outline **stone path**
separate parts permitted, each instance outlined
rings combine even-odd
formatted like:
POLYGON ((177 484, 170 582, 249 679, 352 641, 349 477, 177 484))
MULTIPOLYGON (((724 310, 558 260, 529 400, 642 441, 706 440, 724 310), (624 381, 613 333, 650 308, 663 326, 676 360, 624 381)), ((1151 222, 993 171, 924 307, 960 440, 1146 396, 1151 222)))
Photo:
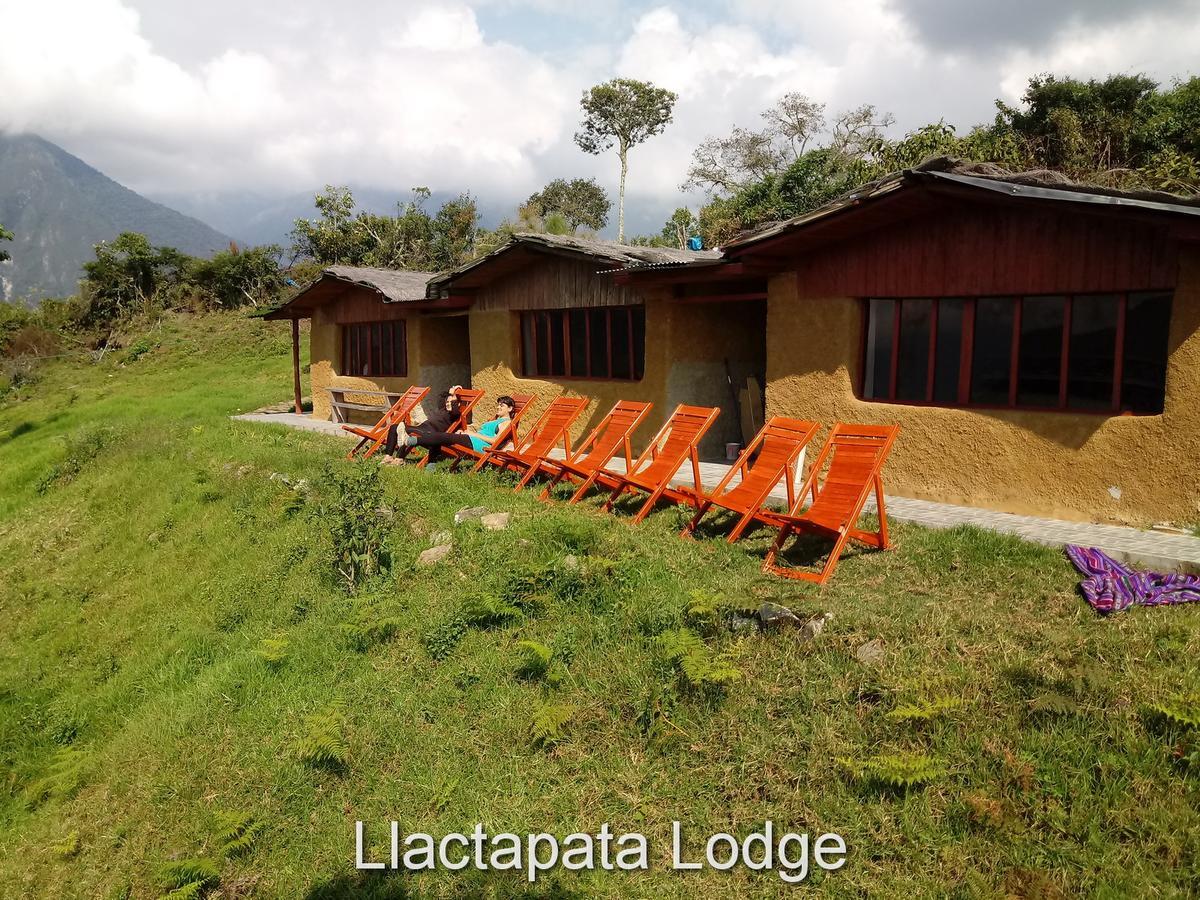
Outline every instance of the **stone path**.
MULTIPOLYGON (((890 520, 913 523, 932 528, 946 528, 968 525, 1016 535, 1030 541, 1057 548, 1070 543, 1098 547, 1120 560, 1141 566, 1161 570, 1179 569, 1200 572, 1200 537, 1117 526, 1041 518, 907 498, 887 496, 885 500, 890 520)), ((232 417, 237 420, 283 425, 304 430, 349 437, 337 424, 291 413, 252 413, 232 417)), ((705 462, 700 464, 702 484, 710 488, 716 485, 729 469, 725 463, 705 462)), ((691 465, 684 465, 673 480, 677 483, 691 483, 691 465)), ((781 487, 772 492, 771 498, 782 504, 786 502, 786 491, 781 487)), ((614 460, 613 470, 623 471, 623 460, 614 460)), ((873 499, 868 508, 874 509, 873 499)))

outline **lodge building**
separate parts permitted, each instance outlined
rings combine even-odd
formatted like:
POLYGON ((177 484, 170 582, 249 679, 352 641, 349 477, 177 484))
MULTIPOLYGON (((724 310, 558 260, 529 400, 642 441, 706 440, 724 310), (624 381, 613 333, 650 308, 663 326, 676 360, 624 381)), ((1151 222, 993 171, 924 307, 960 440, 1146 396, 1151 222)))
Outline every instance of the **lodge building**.
POLYGON ((877 181, 806 215, 762 229, 714 251, 687 252, 547 235, 517 235, 500 250, 451 272, 434 275, 336 267, 268 318, 312 318, 312 386, 315 416, 327 416, 326 388, 467 384, 495 393, 570 394, 594 398, 580 432, 621 398, 654 402, 656 419, 643 427, 642 441, 678 402, 719 406, 723 412, 701 451, 714 457, 744 432, 738 386, 759 385, 765 415, 784 414, 822 422, 900 423, 902 431, 887 467, 887 490, 896 495, 1060 518, 1140 524, 1200 522, 1200 201, 1079 186, 1042 172, 1018 175, 940 160, 877 181))

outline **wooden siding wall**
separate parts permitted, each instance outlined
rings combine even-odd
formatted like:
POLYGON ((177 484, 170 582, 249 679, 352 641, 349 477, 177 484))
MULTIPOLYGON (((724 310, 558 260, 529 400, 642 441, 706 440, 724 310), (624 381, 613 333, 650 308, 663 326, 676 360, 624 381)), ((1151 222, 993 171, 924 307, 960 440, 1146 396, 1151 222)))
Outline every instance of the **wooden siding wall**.
POLYGON ((504 277, 482 289, 475 295, 473 308, 480 311, 550 309, 576 307, 597 307, 642 304, 642 297, 627 287, 615 284, 610 276, 596 273, 613 266, 599 260, 584 262, 546 256, 543 261, 504 277))
POLYGON ((1077 215, 1067 216, 1052 210, 1027 210, 1001 206, 953 206, 942 212, 891 225, 835 245, 797 255, 788 265, 796 270, 800 298, 962 296, 1099 292, 1174 288, 1178 271, 1177 244, 1162 227, 1077 215))
POLYGON ((380 295, 372 290, 351 286, 333 305, 333 318, 337 325, 355 323, 396 320, 406 317, 405 303, 384 303, 380 295))

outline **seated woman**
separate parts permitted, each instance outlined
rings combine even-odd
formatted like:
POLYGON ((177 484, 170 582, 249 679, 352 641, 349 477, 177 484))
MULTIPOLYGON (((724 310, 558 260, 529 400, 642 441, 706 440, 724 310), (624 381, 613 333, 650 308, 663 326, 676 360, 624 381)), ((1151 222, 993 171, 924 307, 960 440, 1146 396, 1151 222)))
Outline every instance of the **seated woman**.
POLYGON ((421 446, 429 451, 429 465, 436 463, 444 456, 449 456, 440 449, 448 445, 454 445, 472 449, 481 454, 494 444, 503 428, 510 423, 517 407, 511 396, 505 395, 498 398, 495 418, 484 423, 477 428, 468 424, 466 432, 433 432, 423 427, 410 429, 405 440, 405 447, 421 446))
POLYGON ((396 457, 397 446, 412 446, 406 444, 406 438, 411 434, 418 434, 423 431, 433 433, 447 433, 458 422, 460 411, 458 392, 462 389, 460 385, 455 385, 438 397, 438 409, 423 422, 406 427, 402 424, 391 426, 387 433, 383 450, 383 463, 398 464, 402 461, 396 457))

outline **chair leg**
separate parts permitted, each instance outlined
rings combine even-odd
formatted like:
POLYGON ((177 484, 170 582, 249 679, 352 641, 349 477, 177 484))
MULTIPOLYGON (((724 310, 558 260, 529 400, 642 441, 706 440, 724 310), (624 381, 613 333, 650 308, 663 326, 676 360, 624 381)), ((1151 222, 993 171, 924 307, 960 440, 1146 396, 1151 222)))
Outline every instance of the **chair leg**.
POLYGON ((664 482, 652 492, 638 512, 631 521, 635 524, 639 523, 645 519, 652 510, 654 506, 661 497, 667 486, 664 482))
POLYGON ((833 548, 830 553, 822 570, 816 580, 818 584, 823 585, 831 578, 840 560, 841 555, 844 550, 846 545, 850 538, 849 531, 844 531, 836 540, 833 548))
POLYGON ((541 461, 537 460, 528 467, 526 472, 518 482, 513 492, 520 492, 536 474, 540 470, 541 461))
POLYGON ((577 503, 590 489, 594 484, 598 475, 598 471, 590 474, 588 477, 580 486, 568 501, 571 505, 577 503))
POLYGON ((553 476, 543 489, 538 498, 543 501, 549 501, 551 497, 551 491, 565 476, 565 471, 560 469, 553 476))
POLYGON ((879 523, 879 537, 880 541, 879 545, 881 549, 885 549, 889 548, 890 544, 888 533, 886 510, 881 477, 877 474, 875 478, 875 490, 877 506, 877 512, 879 523))
POLYGON ((693 535, 697 526, 703 517, 712 506, 711 501, 703 501, 700 505, 697 511, 693 517, 680 533, 680 537, 689 537, 693 535))
POLYGON ((726 539, 728 543, 735 543, 743 534, 749 526, 755 519, 755 510, 750 510, 743 514, 726 539))
POLYGON ((612 492, 608 498, 602 506, 602 510, 606 512, 610 512, 617 497, 625 490, 626 486, 625 482, 620 482, 612 491, 612 492))

